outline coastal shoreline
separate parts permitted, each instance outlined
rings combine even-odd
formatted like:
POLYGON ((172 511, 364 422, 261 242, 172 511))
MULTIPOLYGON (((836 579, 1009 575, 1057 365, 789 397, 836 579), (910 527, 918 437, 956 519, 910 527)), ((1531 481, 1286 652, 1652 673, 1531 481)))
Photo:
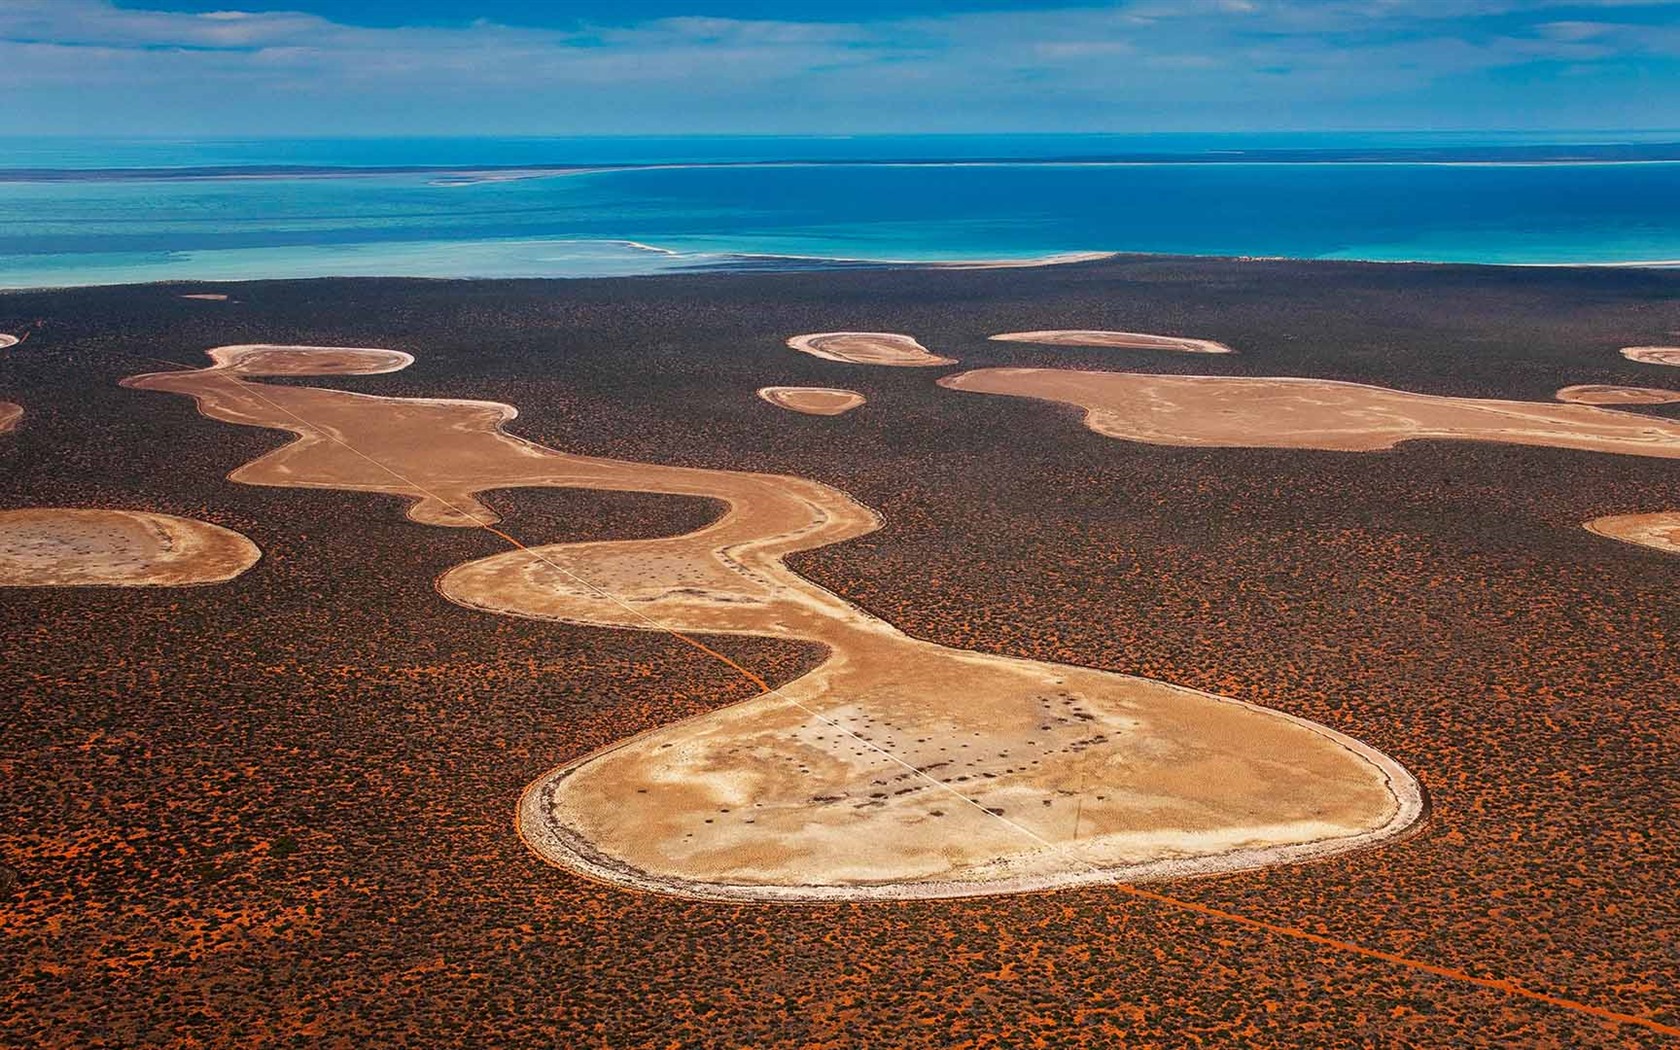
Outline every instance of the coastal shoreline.
POLYGON ((672 260, 693 259, 692 264, 626 272, 528 273, 408 273, 395 266, 390 272, 314 272, 271 275, 174 275, 143 280, 0 285, 0 294, 154 285, 222 285, 309 280, 523 281, 537 280, 570 281, 690 277, 716 275, 747 276, 819 272, 928 270, 933 271, 1015 270, 1066 267, 1109 261, 1143 260, 1192 263, 1277 263, 1373 266, 1540 270, 1636 270, 1663 271, 1680 269, 1680 258, 1619 261, 1530 262, 1324 257, 1299 257, 1283 255, 1208 255, 1120 250, 1063 251, 1024 257, 925 260, 746 252, 690 252, 629 239, 612 239, 596 241, 522 241, 509 244, 589 245, 619 245, 630 250, 672 260))

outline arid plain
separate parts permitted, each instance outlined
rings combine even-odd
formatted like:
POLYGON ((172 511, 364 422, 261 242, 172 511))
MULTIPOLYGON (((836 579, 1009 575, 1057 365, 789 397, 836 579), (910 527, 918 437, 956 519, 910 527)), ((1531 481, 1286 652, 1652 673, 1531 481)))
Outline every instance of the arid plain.
MULTIPOLYGON (((15 294, 0 298, 0 330, 32 334, 0 355, 0 396, 24 411, 0 445, 6 507, 112 508, 192 519, 246 536, 263 557, 227 581, 187 588, 33 587, 7 589, 9 718, 4 868, 8 1045, 272 1045, 293 1040, 523 1045, 1170 1045, 1239 1040, 1254 1045, 1660 1045, 1677 1019, 1672 754, 1679 711, 1675 556, 1656 545, 1680 500, 1675 405, 1614 393, 1563 405, 1562 389, 1674 389, 1680 369, 1619 350, 1680 340, 1679 278, 1629 273, 1119 259, 1029 271, 868 272, 581 282, 336 281, 15 294), (947 899, 760 904, 696 900, 591 879, 545 863, 514 832, 523 788, 633 738, 652 742, 772 686, 882 643, 913 664, 924 650, 1091 675, 1093 690, 1142 679, 1238 701, 1281 726, 1314 724, 1392 761, 1427 792, 1430 812, 1381 844, 1298 863, 1180 879, 947 899), (395 484, 316 485, 300 474, 249 474, 286 436, 201 416, 188 399, 116 385, 127 376, 202 368, 208 349, 249 344, 389 348, 396 356, 327 372, 280 353, 258 372, 266 401, 308 418, 307 387, 421 402, 480 406, 468 430, 517 434, 546 480, 487 473, 423 499, 405 519, 395 484), (1283 378, 1407 392, 1377 409, 1428 408, 1417 432, 1361 445, 1178 440, 1086 430, 1077 409, 935 381, 985 369, 1051 369, 1255 383, 1283 378), (810 505, 867 508, 828 542, 795 542, 742 577, 794 598, 741 595, 672 634, 614 628, 628 613, 535 577, 487 523, 537 550, 638 557, 725 525, 756 477, 810 505), (491 616, 468 565, 526 575, 552 609, 491 616), (868 408, 831 417, 784 411, 756 392, 782 386, 854 392, 868 408), (1439 440, 1452 425, 1490 430, 1488 402, 1519 403, 1525 439, 1439 440), (1163 334, 1097 346, 990 338, 1055 333, 1163 334), (1477 399, 1470 420, 1439 417, 1446 399, 1477 399), (871 351, 870 332, 914 339, 871 351), (789 347, 802 332, 850 336, 789 347)), ((648 618, 661 621, 738 585, 727 575, 648 592, 648 618)), ((1097 804, 1086 748, 1054 782, 1041 809, 1097 804)), ((1240 744, 1197 778, 1230 799, 1240 744)), ((869 847, 903 857, 908 843, 873 835, 869 847)), ((1040 807, 1021 785, 998 808, 1040 807)), ((1082 820, 1043 817, 1082 842, 1082 820)))

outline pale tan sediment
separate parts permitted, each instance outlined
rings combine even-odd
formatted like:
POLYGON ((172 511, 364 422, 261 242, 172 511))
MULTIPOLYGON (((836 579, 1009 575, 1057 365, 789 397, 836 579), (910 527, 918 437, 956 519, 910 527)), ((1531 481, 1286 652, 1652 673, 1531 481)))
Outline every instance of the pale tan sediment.
POLYGON ((179 295, 179 298, 189 300, 227 302, 230 297, 226 294, 220 293, 188 293, 179 295))
POLYGON ((122 380, 126 387, 183 393, 195 397, 203 414, 226 422, 290 430, 298 439, 229 473, 230 480, 254 485, 321 488, 400 493, 412 499, 407 515, 415 521, 441 526, 474 527, 497 520, 475 497, 476 448, 461 448, 450 440, 452 430, 494 429, 517 413, 502 403, 375 398, 351 392, 243 383, 245 376, 366 375, 394 372, 412 363, 412 355, 386 349, 295 347, 255 344, 222 347, 208 352, 215 364, 204 370, 151 373, 122 380), (343 444, 335 429, 339 421, 383 410, 389 433, 363 436, 375 454, 403 464, 429 480, 426 490, 393 485, 391 473, 380 463, 343 444), (419 462, 436 456, 430 468, 419 462))
POLYGON ((1587 530, 1606 537, 1649 547, 1672 554, 1680 554, 1680 510, 1648 513, 1605 516, 1583 523, 1587 530))
POLYGON ((262 553, 249 539, 234 531, 199 520, 135 510, 39 507, 0 511, 0 586, 184 586, 225 582, 244 573, 258 561, 262 553))
POLYGON ((1140 333, 1099 330, 1045 330, 1007 333, 990 336, 990 340, 1065 346, 1136 349, 1153 349, 1202 354, 1231 354, 1235 351, 1227 345, 1216 341, 1140 333))
POLYGON ((1560 401, 1571 403, 1595 405, 1649 405, 1670 403, 1680 401, 1680 391, 1601 384, 1581 384, 1563 388, 1557 391, 1555 396, 1560 401))
MULTIPOLYGON (((751 253, 751 258, 814 261, 824 263, 857 263, 867 265, 939 270, 985 270, 1046 268, 1115 258, 1120 253, 1105 251, 1080 251, 1057 253, 1032 257, 953 260, 935 260, 857 256, 820 256, 780 253, 751 253)), ((625 241, 630 245, 671 255, 680 254, 668 249, 658 248, 632 241, 625 241)))
POLYGON ((1158 445, 1376 451, 1410 440, 1443 439, 1497 442, 1680 459, 1680 421, 1590 406, 1450 397, 1420 394, 1354 383, 1316 379, 1162 375, 1035 368, 988 368, 942 377, 938 384, 954 390, 1035 398, 1083 407, 1086 427, 1107 436, 1158 445))
POLYGON ((1013 259, 999 259, 935 262, 927 265, 937 269, 966 270, 1041 268, 1104 260, 1117 257, 1119 253, 1110 251, 1079 251, 1059 253, 1036 257, 1013 259))
POLYGON ((939 356, 931 353, 911 336, 893 333, 869 332, 830 332, 799 335, 787 339, 790 348, 822 358, 846 363, 902 367, 931 367, 958 363, 956 359, 939 356))
MULTIPOLYGON (((23 417, 24 411, 21 405, 7 401, 0 401, 0 434, 14 430, 23 417)), ((21 341, 20 337, 0 332, 0 349, 5 349, 18 345, 21 341)))
POLYGON ((1637 346, 1622 348, 1621 353, 1625 358, 1636 362, 1661 365, 1680 366, 1680 347, 1658 346, 1637 346))
POLYGON ((449 600, 486 612, 593 626, 819 641, 830 656, 807 675, 726 708, 650 731, 562 764, 529 786, 518 803, 517 828, 531 847, 550 862, 603 879, 667 893, 718 899, 809 900, 960 896, 1228 870, 1343 852, 1403 835, 1423 814, 1422 792, 1404 768, 1374 749, 1312 722, 1213 695, 1105 671, 961 651, 911 637, 788 569, 784 557, 874 532, 879 517, 842 492, 807 478, 654 465, 561 453, 502 432, 513 408, 473 401, 396 399, 249 381, 255 375, 352 374, 401 366, 381 351, 242 347, 214 351, 212 368, 135 377, 127 385, 192 395, 211 418, 290 430, 301 437, 230 475, 250 483, 389 492, 414 500, 413 519, 457 526, 493 520, 474 494, 500 488, 541 486, 666 493, 715 498, 727 509, 708 526, 676 537, 523 547, 456 566, 436 582, 449 600))
POLYGON ((761 388, 756 392, 760 398, 778 407, 810 415, 829 416, 841 415, 866 403, 866 398, 858 392, 840 388, 772 386, 761 388))

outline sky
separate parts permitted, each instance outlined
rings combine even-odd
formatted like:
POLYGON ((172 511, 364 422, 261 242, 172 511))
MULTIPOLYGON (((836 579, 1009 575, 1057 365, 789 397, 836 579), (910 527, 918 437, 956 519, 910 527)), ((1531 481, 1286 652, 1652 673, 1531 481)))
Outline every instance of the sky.
POLYGON ((760 0, 0 0, 0 135, 319 136, 1334 131, 1680 129, 1680 0, 760 0))

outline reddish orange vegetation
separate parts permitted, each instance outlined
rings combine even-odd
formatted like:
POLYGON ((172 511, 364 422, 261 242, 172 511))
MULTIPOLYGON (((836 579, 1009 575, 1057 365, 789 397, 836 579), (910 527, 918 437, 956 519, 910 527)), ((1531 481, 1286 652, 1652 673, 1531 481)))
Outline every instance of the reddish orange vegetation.
MULTIPOLYGON (((1402 760, 1430 790, 1431 820, 1410 840, 1317 863, 1229 873, 1131 892, 1105 886, 954 900, 758 907, 630 892, 543 864, 510 833, 506 800, 557 762, 752 696, 755 684, 668 635, 487 616, 443 602, 424 581, 504 546, 484 530, 420 528, 387 495, 227 485, 226 469, 276 449, 286 435, 205 420, 185 401, 118 389, 120 377, 230 338, 224 310, 186 308, 154 286, 8 295, 16 316, 45 317, 40 354, 0 354, 0 391, 31 414, 0 446, 0 504, 136 505, 214 520, 260 539, 266 563, 223 587, 179 589, 14 589, 0 605, 6 672, 0 802, 0 1046, 80 1050, 144 1047, 868 1047, 1081 1050, 1116 1047, 1672 1047, 1680 1020, 1674 758, 1680 635, 1673 556, 1587 533, 1584 520, 1676 503, 1672 461, 1485 443, 1414 441, 1380 456, 1151 446, 1097 438, 1068 410, 1011 398, 958 397, 908 370, 870 376, 884 408, 831 425, 792 425, 742 393, 789 369, 819 384, 826 364, 791 359, 779 336, 840 316, 856 326, 926 333, 984 363, 1100 366, 1109 352, 987 344, 984 333, 1092 318, 1194 332, 1204 321, 1253 354, 1216 360, 1222 371, 1271 370, 1542 402, 1573 375, 1638 386, 1661 379, 1653 365, 1596 361, 1582 348, 1680 330, 1680 274, 1142 259, 1063 270, 540 282, 311 281, 267 283, 238 330, 425 349, 417 367, 380 378, 306 381, 393 396, 475 398, 518 403, 520 434, 597 456, 812 477, 881 510, 889 528, 791 558, 798 573, 919 638, 1180 683, 1334 726, 1402 760), (1440 968, 1444 975, 1301 937, 1305 933, 1440 968), (1497 989, 1504 981, 1601 1011, 1567 1008, 1497 989)), ((485 493, 512 533, 552 544, 680 535, 707 526, 723 509, 706 499, 544 488, 485 493)), ((825 657, 816 645, 735 635, 696 639, 771 683, 796 679, 825 657)), ((1208 361, 1158 354, 1162 371, 1208 361)))

